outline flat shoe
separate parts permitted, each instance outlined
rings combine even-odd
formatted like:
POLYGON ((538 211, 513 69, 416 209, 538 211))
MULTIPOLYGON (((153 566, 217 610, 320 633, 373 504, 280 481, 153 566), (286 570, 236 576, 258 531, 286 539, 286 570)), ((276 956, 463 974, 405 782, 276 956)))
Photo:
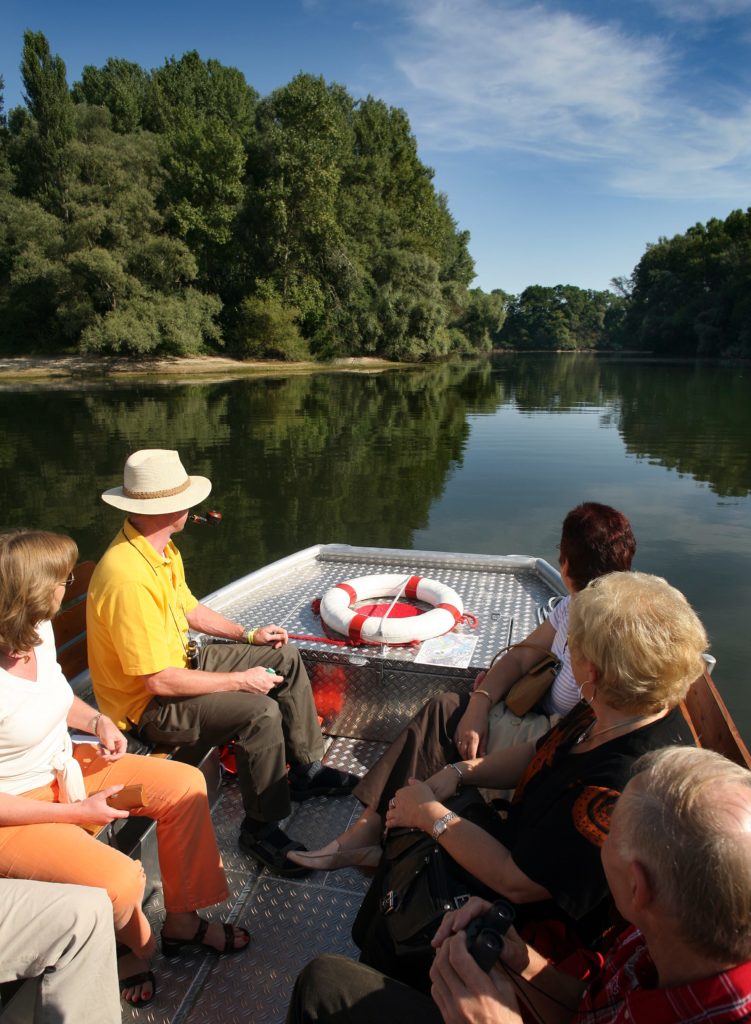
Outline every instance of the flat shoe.
POLYGON ((227 923, 222 923, 225 939, 223 948, 219 949, 211 944, 204 941, 210 922, 202 918, 192 939, 181 939, 165 937, 162 931, 161 936, 161 943, 162 951, 165 956, 180 956, 196 947, 203 948, 216 955, 220 955, 242 951, 248 948, 250 936, 246 929, 238 927, 237 932, 247 937, 248 941, 240 945, 236 944, 236 932, 234 927, 227 923))
POLYGON ((279 828, 273 827, 268 834, 256 835, 246 829, 241 830, 239 838, 239 844, 242 850, 247 853, 275 874, 284 877, 302 877, 308 874, 309 870, 292 862, 289 855, 294 852, 303 852, 306 848, 300 843, 291 839, 279 828))
POLYGON ((369 846, 342 850, 341 848, 329 853, 312 851, 308 852, 291 852, 287 857, 295 863, 302 865, 312 870, 336 870, 347 867, 376 868, 382 857, 383 851, 381 847, 377 845, 369 846))

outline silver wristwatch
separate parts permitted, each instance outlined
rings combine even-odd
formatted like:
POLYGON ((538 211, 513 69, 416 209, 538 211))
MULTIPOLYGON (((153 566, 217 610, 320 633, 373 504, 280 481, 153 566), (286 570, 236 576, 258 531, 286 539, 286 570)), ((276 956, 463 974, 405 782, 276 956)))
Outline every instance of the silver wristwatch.
POLYGON ((459 817, 455 812, 450 811, 434 822, 431 832, 431 837, 435 842, 441 837, 446 830, 450 822, 459 817))

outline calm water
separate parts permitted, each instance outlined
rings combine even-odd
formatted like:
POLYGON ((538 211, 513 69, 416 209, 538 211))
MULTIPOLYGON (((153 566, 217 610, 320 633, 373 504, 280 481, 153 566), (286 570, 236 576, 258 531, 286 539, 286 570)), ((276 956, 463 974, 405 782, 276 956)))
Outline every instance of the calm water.
POLYGON ((0 522, 6 525, 33 525, 72 533, 84 557, 97 558, 119 526, 119 514, 98 500, 101 489, 121 483, 125 455, 141 447, 178 447, 189 471, 209 476, 215 484, 210 504, 222 510, 225 524, 215 529, 188 528, 180 540, 193 590, 200 595, 262 564, 318 541, 473 552, 538 554, 555 562, 560 523, 567 509, 587 498, 612 504, 629 514, 638 539, 637 569, 662 574, 687 594, 709 631, 718 665, 714 675, 748 743, 751 739, 751 693, 746 678, 751 599, 751 370, 619 363, 580 356, 513 358, 377 374, 325 374, 216 383, 148 384, 68 390, 39 387, 0 391, 0 522))

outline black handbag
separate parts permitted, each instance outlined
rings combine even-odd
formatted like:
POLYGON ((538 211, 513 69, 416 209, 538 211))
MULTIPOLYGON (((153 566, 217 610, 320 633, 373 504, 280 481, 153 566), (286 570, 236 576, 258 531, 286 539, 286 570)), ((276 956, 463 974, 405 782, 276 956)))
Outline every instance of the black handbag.
POLYGON ((420 830, 396 829, 391 832, 386 840, 384 854, 387 864, 381 887, 380 909, 393 942, 394 953, 400 957, 428 952, 431 948, 431 941, 445 913, 464 905, 473 893, 470 877, 458 866, 432 838, 420 830))
MULTIPOLYGON (((353 926, 353 937, 363 952, 364 961, 395 976, 393 961, 416 961, 433 954, 431 941, 445 913, 458 908, 474 894, 493 900, 498 896, 468 873, 430 836, 418 829, 397 828, 389 831, 385 840, 383 859, 353 926)), ((486 827, 495 814, 473 787, 467 787, 444 803, 463 818, 486 827)))

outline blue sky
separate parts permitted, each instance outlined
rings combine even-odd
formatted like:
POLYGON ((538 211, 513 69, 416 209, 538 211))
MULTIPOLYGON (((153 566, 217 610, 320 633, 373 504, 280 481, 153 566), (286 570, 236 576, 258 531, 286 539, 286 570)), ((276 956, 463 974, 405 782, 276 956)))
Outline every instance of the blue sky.
POLYGON ((629 275, 648 243, 681 232, 694 223, 751 206, 751 0, 543 0, 534 3, 499 0, 207 0, 133 0, 121 5, 81 0, 0 0, 0 74, 4 76, 6 110, 23 100, 19 69, 24 28, 42 30, 66 64, 71 85, 86 63, 100 65, 110 56, 126 58, 149 68, 191 49, 241 69, 249 82, 264 95, 303 70, 342 83, 356 99, 371 94, 407 110, 423 161, 435 169, 436 186, 448 194, 450 207, 460 226, 469 230, 479 286, 518 292, 531 283, 606 288, 612 276, 629 275))

